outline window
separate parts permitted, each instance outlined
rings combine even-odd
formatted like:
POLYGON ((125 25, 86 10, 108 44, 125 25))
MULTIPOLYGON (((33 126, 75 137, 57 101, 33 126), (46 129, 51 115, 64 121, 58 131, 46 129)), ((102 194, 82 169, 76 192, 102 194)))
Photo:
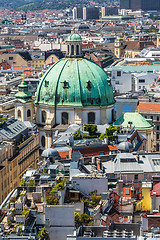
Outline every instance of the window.
POLYGON ((41 138, 41 143, 42 147, 45 147, 45 137, 43 135, 41 138))
POLYGON ((139 79, 139 83, 145 83, 145 79, 139 79))
POLYGON ((159 121, 159 116, 157 116, 157 121, 159 121))
POLYGON ((13 57, 9 57, 9 60, 13 60, 13 57))
POLYGON ((89 114, 88 112, 88 124, 95 124, 95 113, 94 112, 90 112, 89 114))
POLYGON ((45 123, 46 121, 46 111, 42 111, 41 114, 42 119, 42 123, 45 123))
POLYGON ((123 111, 126 112, 131 112, 132 110, 132 105, 124 104, 123 107, 123 111))
POLYGON ((130 189, 125 189, 125 195, 130 195, 130 189))
POLYGON ((61 118, 62 125, 63 123, 64 125, 68 124, 68 117, 69 119, 68 114, 67 112, 63 112, 61 118))
POLYGON ((159 130, 159 125, 157 125, 157 130, 159 130))
POLYGON ((99 152, 99 155, 105 155, 105 153, 103 152, 99 152))
POLYGON ((157 135, 157 140, 159 140, 159 133, 157 133, 157 134, 156 137, 157 135))
POLYGON ((74 55, 74 45, 71 45, 71 55, 74 55))
POLYGON ((121 76, 121 71, 117 71, 117 76, 121 76))
POLYGON ((72 192, 71 195, 72 199, 73 198, 75 197, 75 193, 72 192))
POLYGON ((79 45, 76 45, 76 55, 79 55, 79 45))
POLYGON ((19 119, 21 116, 21 112, 22 111, 18 110, 18 115, 19 119))
MULTIPOLYGON (((152 159, 153 164, 156 165, 160 165, 160 159, 152 159)), ((157 145, 157 147, 158 147, 158 146, 157 145)))
POLYGON ((149 117, 153 120, 153 116, 149 117))
POLYGON ((159 151, 159 143, 157 143, 156 146, 156 151, 159 151))
POLYGON ((31 115, 31 110, 29 108, 27 111, 27 117, 30 117, 31 115))
POLYGON ((134 176, 134 180, 138 180, 138 174, 137 174, 135 175, 134 176))

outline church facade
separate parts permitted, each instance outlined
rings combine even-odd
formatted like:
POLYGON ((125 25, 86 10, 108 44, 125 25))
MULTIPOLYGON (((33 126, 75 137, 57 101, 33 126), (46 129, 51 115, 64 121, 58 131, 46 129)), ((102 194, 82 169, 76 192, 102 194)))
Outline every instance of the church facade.
MULTIPOLYGON (((59 125, 80 124, 78 125, 89 124, 104 124, 113 122, 114 118, 114 103, 115 103, 113 91, 110 80, 104 70, 95 63, 90 60, 83 58, 82 49, 82 37, 73 31, 66 40, 67 46, 67 52, 66 57, 57 62, 48 70, 46 72, 41 79, 36 94, 35 106, 36 112, 36 123, 39 129, 41 149, 50 147, 51 143, 54 138, 55 126, 59 125)), ((31 107, 31 99, 24 103, 27 107, 27 102, 31 107)), ((17 101, 17 112, 18 110, 18 106, 22 103, 17 101)), ((30 114, 34 114, 32 110, 30 114)))

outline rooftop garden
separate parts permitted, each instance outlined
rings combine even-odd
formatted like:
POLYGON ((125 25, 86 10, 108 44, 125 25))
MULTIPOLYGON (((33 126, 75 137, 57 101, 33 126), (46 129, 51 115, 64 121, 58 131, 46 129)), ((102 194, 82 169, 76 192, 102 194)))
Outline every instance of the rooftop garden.
POLYGON ((101 198, 101 196, 99 195, 97 195, 97 190, 94 191, 89 193, 90 197, 89 199, 85 199, 84 202, 84 206, 88 208, 93 208, 97 206, 101 198))
POLYGON ((7 118, 8 117, 3 117, 3 115, 0 115, 0 127, 6 122, 7 118))
POLYGON ((89 135, 85 134, 83 134, 79 131, 73 134, 74 138, 74 140, 88 139, 93 138, 98 138, 102 140, 104 140, 106 138, 110 141, 116 141, 118 137, 117 136, 117 135, 120 131, 120 126, 115 126, 111 125, 107 128, 106 129, 104 134, 102 134, 98 133, 98 130, 96 125, 92 125, 90 124, 88 125, 84 125, 84 131, 86 131, 90 134, 89 135))

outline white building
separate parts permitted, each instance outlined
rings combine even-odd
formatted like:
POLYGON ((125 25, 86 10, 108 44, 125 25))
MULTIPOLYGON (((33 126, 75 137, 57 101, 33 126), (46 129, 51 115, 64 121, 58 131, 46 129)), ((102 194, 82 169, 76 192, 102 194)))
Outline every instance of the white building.
POLYGON ((88 195, 89 193, 94 191, 97 190, 97 194, 101 194, 103 192, 107 192, 108 190, 108 179, 106 177, 100 176, 93 176, 87 175, 89 176, 73 176, 71 182, 72 186, 76 189, 82 192, 83 193, 88 195))
POLYGON ((154 69, 154 65, 145 66, 143 65, 135 66, 137 65, 132 66, 128 66, 126 65, 124 66, 119 66, 121 67, 115 66, 111 67, 107 69, 107 73, 110 75, 112 85, 114 90, 120 93, 125 93, 129 91, 138 91, 142 89, 146 89, 149 90, 153 83, 157 82, 159 75, 159 71, 156 65, 156 69, 154 69))

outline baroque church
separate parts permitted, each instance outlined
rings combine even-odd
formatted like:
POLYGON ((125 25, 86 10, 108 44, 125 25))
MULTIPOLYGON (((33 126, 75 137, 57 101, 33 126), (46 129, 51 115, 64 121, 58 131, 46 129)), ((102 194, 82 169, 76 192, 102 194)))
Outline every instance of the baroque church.
POLYGON ((101 124, 112 123, 114 119, 114 103, 115 103, 112 85, 110 80, 104 70, 98 65, 92 61, 85 58, 83 58, 82 47, 82 37, 73 30, 66 40, 67 46, 67 52, 65 58, 60 60, 48 69, 41 79, 37 90, 35 103, 32 99, 32 97, 28 90, 28 86, 23 79, 19 86, 19 90, 15 97, 16 97, 15 118, 16 118, 22 121, 33 121, 33 117, 35 114, 35 122, 38 126, 40 137, 40 144, 42 148, 46 148, 50 147, 55 135, 56 127, 57 125, 62 126, 62 125, 77 124, 81 125, 86 124, 101 124))

